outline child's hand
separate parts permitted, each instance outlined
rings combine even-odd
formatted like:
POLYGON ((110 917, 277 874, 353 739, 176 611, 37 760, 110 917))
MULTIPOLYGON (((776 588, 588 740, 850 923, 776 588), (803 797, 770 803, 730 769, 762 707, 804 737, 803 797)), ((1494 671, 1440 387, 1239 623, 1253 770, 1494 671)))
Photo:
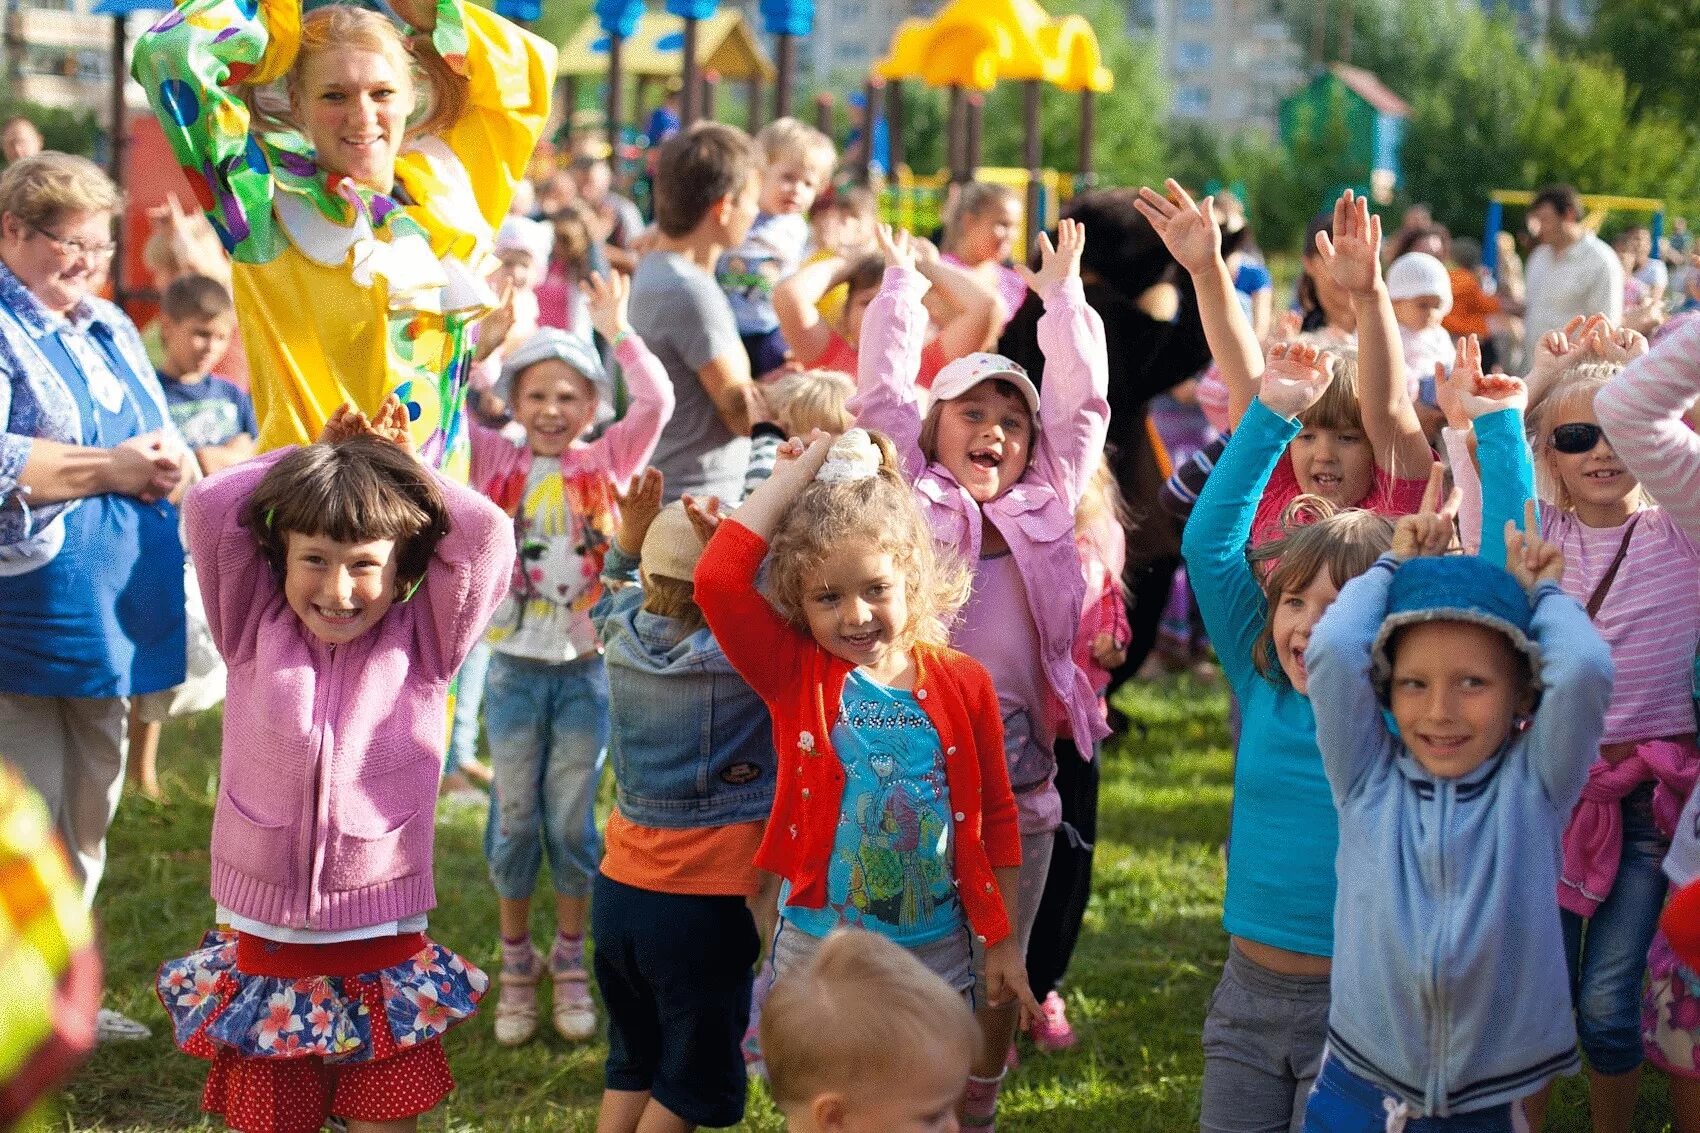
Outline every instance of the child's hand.
POLYGON ((1574 355, 1578 348, 1576 336, 1580 334, 1586 322, 1582 316, 1576 316, 1563 329, 1546 333, 1534 344, 1533 359, 1527 381, 1531 389, 1544 390, 1569 363, 1577 360, 1574 355))
POLYGON ((1108 632, 1099 632, 1093 639, 1091 653, 1094 663, 1105 670, 1114 670, 1125 662, 1127 654, 1125 646, 1118 644, 1114 636, 1108 632))
POLYGON ((807 440, 794 437, 782 443, 777 451, 775 468, 769 479, 783 482, 790 493, 794 494, 811 481, 824 463, 835 437, 818 428, 812 430, 807 440))
POLYGON ((631 558, 639 557, 647 531, 661 510, 664 481, 663 473, 655 467, 647 467, 633 479, 625 493, 616 492, 620 513, 617 541, 622 552, 631 558))
POLYGON ((1289 309, 1280 313, 1272 326, 1269 334, 1260 344, 1266 355, 1276 344, 1297 339, 1302 332, 1303 320, 1301 313, 1289 309))
POLYGON ((393 392, 387 396, 370 422, 368 431, 374 435, 389 441, 411 455, 416 455, 409 427, 411 418, 398 396, 393 392))
POLYGON ((1277 344, 1271 351, 1261 380, 1259 399, 1268 409, 1287 420, 1294 419, 1320 399, 1333 380, 1336 361, 1335 356, 1306 343, 1277 344))
POLYGON ((1506 568, 1525 589, 1531 591, 1542 581, 1558 583, 1562 580, 1565 564, 1561 548, 1556 544, 1545 541, 1538 532, 1536 502, 1531 498, 1525 505, 1525 530, 1520 531, 1513 520, 1507 520, 1505 528, 1506 568))
POLYGON ((630 277, 617 271, 611 271, 605 274, 590 274, 585 283, 590 319, 595 330, 611 343, 631 330, 628 318, 628 306, 630 291, 630 277))
POLYGON ((317 439, 317 443, 335 446, 356 436, 367 435, 373 432, 371 421, 351 403, 345 402, 336 409, 327 420, 317 439))
POLYGON ((877 244, 884 258, 886 266, 914 270, 916 266, 916 257, 911 236, 908 231, 900 228, 895 229, 890 225, 881 222, 876 228, 875 232, 877 244))
POLYGON ((1014 938, 1011 934, 986 950, 984 962, 984 971, 987 987, 987 1004, 992 1007, 1000 1007, 1015 999, 1020 1008, 1019 1026, 1024 1030, 1041 1017, 1041 1009, 1028 984, 1025 961, 1014 938))
POLYGON ((940 250, 932 241, 920 236, 914 236, 911 240, 911 246, 914 251, 918 269, 936 265, 940 262, 941 256, 940 250))
POLYGON ((1442 556, 1448 553, 1454 541, 1456 516, 1463 497, 1455 485, 1442 505, 1441 496, 1445 478, 1445 468, 1438 462, 1434 462, 1419 511, 1416 515, 1401 516, 1396 522, 1390 550, 1395 557, 1402 559, 1426 556, 1442 556))
POLYGON ((1331 238, 1327 230, 1316 233, 1316 245, 1334 282, 1355 298, 1373 296, 1381 284, 1380 255, 1382 232, 1380 217, 1370 214, 1367 201, 1348 188, 1335 204, 1331 238))
POLYGON ((1448 424, 1455 428, 1467 429, 1474 420, 1488 413, 1506 409, 1526 410, 1528 402, 1528 389, 1521 380, 1505 375, 1483 375, 1478 337, 1471 335, 1457 339, 1454 367, 1450 375, 1445 374, 1444 367, 1437 362, 1436 371, 1437 401, 1442 401, 1441 409, 1448 414, 1448 424), (1463 426, 1454 422, 1445 401, 1453 402, 1465 418, 1463 426))
POLYGON ((1649 348, 1647 341, 1641 333, 1627 326, 1613 327, 1608 320, 1600 318, 1597 323, 1591 323, 1583 338, 1583 349, 1604 362, 1624 364, 1647 352, 1649 348))
POLYGON ((717 529, 723 517, 719 498, 712 496, 702 499, 687 494, 681 498, 686 515, 700 540, 706 546, 717 529))
POLYGON ((1198 275, 1210 270, 1220 260, 1221 234, 1213 209, 1213 197, 1207 197, 1197 204, 1177 181, 1168 178, 1165 183, 1166 197, 1147 187, 1142 187, 1134 203, 1136 208, 1151 224, 1177 263, 1191 274, 1198 275))
POLYGON ((1059 222, 1057 243, 1054 248, 1047 233, 1038 234, 1038 245, 1041 256, 1041 267, 1036 273, 1023 264, 1017 264, 1016 269, 1033 292, 1043 298, 1052 286, 1068 278, 1079 278, 1080 262, 1085 243, 1085 229, 1077 220, 1064 219, 1059 222))
POLYGON ((483 316, 477 323, 479 361, 488 356, 504 345, 514 329, 517 318, 515 307, 515 290, 509 283, 503 287, 498 305, 483 316))

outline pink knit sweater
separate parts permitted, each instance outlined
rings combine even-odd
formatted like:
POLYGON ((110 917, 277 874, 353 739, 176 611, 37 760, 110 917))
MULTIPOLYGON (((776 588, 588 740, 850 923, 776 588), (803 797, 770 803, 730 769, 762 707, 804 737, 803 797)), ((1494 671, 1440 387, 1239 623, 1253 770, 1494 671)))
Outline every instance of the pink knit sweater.
POLYGON ((341 932, 410 917, 433 908, 434 811, 444 744, 449 683, 507 589, 515 554, 510 520, 481 496, 438 477, 452 523, 412 600, 394 605, 371 631, 340 647, 327 646, 307 632, 288 605, 281 584, 239 514, 266 471, 292 449, 283 449, 227 470, 196 485, 184 504, 189 540, 213 637, 229 668, 218 794, 212 834, 212 895, 219 905, 252 920, 290 928, 341 932))

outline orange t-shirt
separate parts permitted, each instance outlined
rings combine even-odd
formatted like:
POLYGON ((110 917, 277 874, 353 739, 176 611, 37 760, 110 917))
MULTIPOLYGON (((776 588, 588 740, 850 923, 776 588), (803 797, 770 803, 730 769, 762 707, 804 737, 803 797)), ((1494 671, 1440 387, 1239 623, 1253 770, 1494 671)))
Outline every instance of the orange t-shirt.
POLYGON ((605 854, 600 871, 612 881, 653 892, 709 896, 753 896, 760 890, 760 878, 752 860, 764 834, 765 820, 715 827, 675 829, 643 826, 625 819, 616 808, 611 814, 604 832, 605 854))
POLYGON ((1455 337, 1473 334, 1483 338, 1490 334, 1488 317, 1501 311, 1500 301, 1483 290, 1479 279, 1474 272, 1457 267, 1448 270, 1453 294, 1453 305, 1442 324, 1447 333, 1455 337))

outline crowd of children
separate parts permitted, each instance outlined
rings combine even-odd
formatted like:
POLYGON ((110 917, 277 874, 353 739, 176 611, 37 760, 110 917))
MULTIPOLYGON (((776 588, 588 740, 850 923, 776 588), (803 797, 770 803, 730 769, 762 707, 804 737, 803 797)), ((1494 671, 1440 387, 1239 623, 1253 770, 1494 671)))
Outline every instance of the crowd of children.
MULTIPOLYGON (((739 1123, 756 1072, 793 1130, 992 1129, 1020 1028, 1047 1050, 1075 1042, 1053 979, 1029 986, 1031 938, 1077 934, 1043 898, 1058 842, 1093 817, 1066 813, 1058 782, 1097 757, 1110 730, 1105 686, 1128 658, 1128 512, 1110 468, 1111 340, 1081 276, 1090 227, 1068 217, 1011 263, 1020 201, 994 185, 961 188, 937 244, 878 223, 868 191, 835 186, 832 140, 788 117, 752 137, 712 122, 676 130, 654 154, 652 229, 611 188, 600 156, 515 196, 537 98, 500 83, 544 72, 527 33, 454 0, 406 4, 413 35, 320 8, 300 27, 216 0, 151 31, 138 63, 184 156, 238 152, 234 84, 281 77, 319 163, 286 147, 215 170, 213 222, 237 269, 210 269, 176 203, 160 215, 158 363, 171 424, 203 475, 183 504, 191 612, 222 660, 224 734, 211 845, 212 931, 157 977, 177 1045, 211 1064, 201 1104, 243 1131, 409 1130, 454 1087, 441 1037, 493 990, 493 1036, 504 1047, 534 1039, 546 976, 551 1027, 570 1043, 607 1034, 601 1133, 663 1133, 739 1123), (497 900, 493 976, 428 935, 438 794, 488 784, 484 850, 497 900), (393 298, 377 343, 352 336, 336 290, 425 269, 441 296, 393 298), (428 132, 397 115, 392 64, 435 87, 428 132), (993 348, 1022 308, 1035 320, 1042 378, 993 348), (532 942, 532 900, 547 862, 555 928, 546 950, 532 942), (261 407, 221 368, 240 329, 261 407), (379 386, 349 380, 353 355, 377 350, 379 386), (615 804, 599 825, 596 797, 610 766, 615 804), (324 303, 291 306, 316 280, 324 303)), ((1504 375, 1485 336, 1497 307, 1450 241, 1413 228, 1385 255, 1380 221, 1350 189, 1311 227, 1300 316, 1272 318, 1270 276, 1247 257, 1243 212, 1170 183, 1118 197, 1184 274, 1213 362, 1197 393, 1198 457, 1174 481, 1188 583, 1174 617, 1190 665, 1193 602, 1240 718, 1223 914, 1228 956, 1204 1019, 1204 1133, 1507 1131, 1541 1126, 1551 1081, 1586 1064, 1596 1133, 1630 1129, 1644 1061, 1669 1075, 1676 1129, 1700 1131, 1700 761, 1693 690, 1700 633, 1700 442, 1684 419, 1700 399, 1700 321, 1672 327, 1659 343, 1591 311, 1528 345, 1527 380, 1504 375)), ((158 723, 182 702, 153 693, 130 739, 140 785, 156 794, 158 723)), ((1624 264, 1649 292, 1656 283, 1633 235, 1624 264)))

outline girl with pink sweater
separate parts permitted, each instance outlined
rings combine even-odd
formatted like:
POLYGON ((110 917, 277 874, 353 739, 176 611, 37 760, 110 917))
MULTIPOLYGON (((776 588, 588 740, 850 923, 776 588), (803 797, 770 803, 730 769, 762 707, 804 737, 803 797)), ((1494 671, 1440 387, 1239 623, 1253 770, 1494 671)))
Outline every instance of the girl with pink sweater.
POLYGON ((212 832, 211 879, 219 926, 194 953, 163 965, 156 985, 181 1049, 213 1062, 201 1104, 237 1130, 290 1132, 317 1130, 334 1114, 354 1133, 409 1130, 454 1087, 439 1036, 471 1015, 489 983, 485 974, 425 936, 426 915, 435 903, 432 867, 434 816, 450 681, 506 590, 515 554, 509 519, 481 497, 427 469, 410 451, 406 411, 392 395, 373 422, 346 405, 332 416, 317 444, 275 451, 202 481, 185 501, 186 529, 214 639, 229 668, 219 789, 212 832))
MULTIPOLYGON (((1083 612, 1085 586, 1073 517, 1103 452, 1108 424, 1108 369, 1103 324, 1084 298, 1078 273, 1085 233, 1077 221, 1063 220, 1055 248, 1041 235, 1042 267, 1023 276, 1047 307, 1037 333, 1047 363, 1043 394, 1018 364, 997 354, 973 353, 944 366, 932 383, 929 409, 916 382, 927 323, 922 298, 926 288, 906 235, 882 227, 879 238, 888 263, 885 283, 863 317, 857 394, 848 407, 861 425, 891 436, 912 488, 940 546, 962 556, 973 570, 973 591, 953 630, 951 645, 983 663, 995 680, 1005 732, 1005 754, 1018 807, 1022 846, 1016 932, 1024 953, 1042 897, 1062 808, 1055 781, 1059 739, 1071 740, 1083 751, 1108 734, 1092 683, 1071 655, 1083 612)), ((991 1124, 1017 1014, 1010 1006, 980 1012, 985 1041, 964 1101, 964 1120, 979 1127, 991 1124)))

